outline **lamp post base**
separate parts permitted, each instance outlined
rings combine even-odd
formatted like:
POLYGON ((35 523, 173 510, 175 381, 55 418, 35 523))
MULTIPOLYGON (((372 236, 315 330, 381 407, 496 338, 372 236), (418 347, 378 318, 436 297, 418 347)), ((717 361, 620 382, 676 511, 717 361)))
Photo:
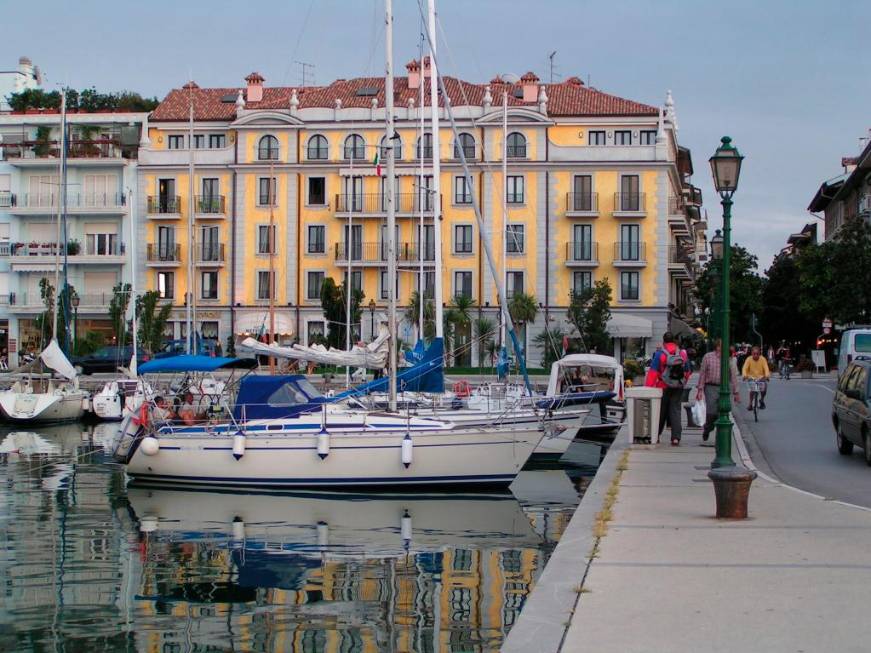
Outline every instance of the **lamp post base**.
POLYGON ((716 518, 721 519, 746 519, 748 512, 748 504, 750 487, 753 481, 757 476, 756 472, 742 467, 730 466, 712 469, 708 472, 708 476, 713 482, 716 500, 716 518))

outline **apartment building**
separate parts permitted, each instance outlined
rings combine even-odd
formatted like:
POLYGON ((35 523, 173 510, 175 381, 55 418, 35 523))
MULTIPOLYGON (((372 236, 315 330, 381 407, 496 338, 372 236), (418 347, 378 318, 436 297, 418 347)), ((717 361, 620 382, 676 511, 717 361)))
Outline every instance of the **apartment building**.
MULTIPOLYGON (((433 197, 433 140, 428 126, 420 133, 421 114, 429 121, 429 92, 420 103, 420 86, 430 84, 427 58, 407 64, 407 76, 395 80, 398 274, 399 303, 406 306, 414 289, 431 296, 436 274, 441 274, 445 303, 458 294, 472 297, 476 314, 499 321, 495 285, 484 257, 472 202, 481 209, 500 269, 505 267, 507 293, 532 293, 541 310, 525 336, 529 342, 547 324, 564 326, 571 293, 607 277, 614 293, 612 327, 615 354, 650 352, 676 310, 691 314, 690 290, 705 244, 700 191, 691 185, 691 152, 678 144, 675 109, 669 94, 663 108, 635 102, 593 89, 574 76, 556 84, 544 84, 531 72, 514 82, 497 77, 484 85, 445 78, 459 133, 454 137, 441 99, 440 198, 433 197), (443 266, 435 270, 434 229, 441 228, 443 266), (467 185, 459 160, 461 148, 472 169, 472 186, 467 185), (503 94, 507 94, 507 138, 503 144, 503 94)), ((139 263, 145 282, 174 304, 172 335, 184 337, 186 291, 194 292, 196 327, 207 338, 263 332, 268 323, 265 309, 274 294, 277 338, 307 343, 326 330, 319 290, 326 276, 341 282, 350 269, 351 284, 364 291, 364 315, 356 331, 366 338, 386 305, 385 180, 375 154, 383 161, 385 106, 383 78, 354 78, 312 88, 269 87, 261 75, 252 72, 241 87, 201 88, 193 83, 171 91, 149 118, 146 145, 140 149, 138 235, 144 246, 139 263), (190 254, 195 278, 187 280, 190 254)), ((404 319, 399 336, 406 342, 413 338, 412 324, 404 319)), ((475 344, 460 363, 478 359, 475 344)))
POLYGON ((38 66, 34 65, 29 57, 23 56, 19 58, 17 67, 13 70, 0 70, 0 112, 10 111, 11 107, 8 102, 8 97, 12 94, 18 93, 30 89, 37 89, 41 87, 42 81, 42 74, 38 66))
MULTIPOLYGON (((76 328, 79 334, 101 331, 109 342, 114 335, 107 312, 115 283, 131 281, 132 267, 128 265, 127 249, 131 241, 130 193, 136 186, 136 157, 143 123, 147 121, 146 113, 68 113, 67 191, 66 195, 67 279, 78 297, 76 328)), ((0 332, 0 346, 8 347, 11 365, 17 364, 17 352, 40 347, 40 337, 33 319, 44 310, 39 283, 45 277, 54 285, 55 258, 61 200, 60 149, 60 113, 48 110, 30 110, 25 113, 0 113, 0 331, 5 325, 7 341, 0 332)))
POLYGON ((863 150, 858 156, 843 157, 841 161, 843 173, 822 183, 817 190, 807 209, 811 212, 824 212, 824 239, 831 239, 846 221, 857 218, 871 220, 871 129, 863 150))

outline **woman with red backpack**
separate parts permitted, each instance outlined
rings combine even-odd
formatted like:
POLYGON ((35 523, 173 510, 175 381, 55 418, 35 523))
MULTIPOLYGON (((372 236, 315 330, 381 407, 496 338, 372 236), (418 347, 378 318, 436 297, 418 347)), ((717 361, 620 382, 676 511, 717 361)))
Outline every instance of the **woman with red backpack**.
POLYGON ((691 370, 686 352, 677 345, 672 332, 666 332, 663 336, 663 346, 654 353, 645 381, 645 386, 658 388, 662 389, 659 425, 659 435, 663 432, 666 421, 670 423, 671 433, 671 446, 679 446, 682 432, 681 406, 685 387, 691 375, 691 370))

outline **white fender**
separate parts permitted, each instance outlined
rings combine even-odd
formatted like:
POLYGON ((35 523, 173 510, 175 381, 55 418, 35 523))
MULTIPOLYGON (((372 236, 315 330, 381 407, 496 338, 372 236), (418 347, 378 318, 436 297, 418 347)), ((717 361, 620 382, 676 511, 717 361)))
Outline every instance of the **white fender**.
POLYGON ((232 448, 233 456, 237 461, 243 457, 245 452, 246 442, 246 436, 241 432, 239 432, 233 436, 233 446, 232 448))
POLYGON ((327 523, 322 521, 319 521, 316 528, 317 532, 317 543, 319 547, 324 548, 329 547, 329 527, 327 523))
POLYGON ((410 434, 406 433, 401 446, 401 457, 403 465, 408 468, 412 462, 413 456, 413 445, 411 437, 410 439, 410 434))
POLYGON ((328 456, 330 449, 330 433, 322 428, 317 437, 317 452, 319 457, 323 460, 328 456))
POLYGON ((405 510, 401 518, 401 537, 406 551, 410 546, 412 538, 412 519, 407 510, 405 510))
POLYGON ((141 441, 140 448, 145 455, 150 456, 156 455, 159 451, 160 447, 159 440, 152 436, 147 436, 141 441))
POLYGON ((233 519, 232 525, 232 535, 234 540, 240 541, 245 540, 246 533, 245 532, 245 522, 238 516, 233 519))
POLYGON ((149 515, 144 515, 140 520, 139 528, 141 532, 145 533, 149 533, 154 531, 157 529, 158 521, 156 517, 149 515))

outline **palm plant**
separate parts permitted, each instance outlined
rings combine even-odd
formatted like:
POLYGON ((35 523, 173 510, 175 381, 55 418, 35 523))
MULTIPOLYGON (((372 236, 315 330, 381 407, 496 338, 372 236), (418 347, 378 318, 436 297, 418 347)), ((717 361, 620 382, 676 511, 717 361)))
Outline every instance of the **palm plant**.
POLYGON ((423 298, 423 325, 419 324, 420 320, 420 315, 421 297, 419 291, 413 291, 411 294, 408 307, 405 312, 404 316, 407 321, 416 327, 420 338, 425 339, 430 339, 434 337, 435 331, 434 315, 435 313, 433 301, 427 298, 423 298))
POLYGON ((495 353, 495 324, 492 320, 483 317, 475 320, 474 324, 476 336, 479 346, 479 367, 483 368, 485 355, 488 354, 492 357, 495 353))
POLYGON ((542 367, 547 370, 550 369, 554 362, 561 357, 562 343, 566 333, 563 329, 557 326, 552 328, 546 328, 536 335, 533 339, 533 343, 540 347, 543 353, 542 358, 542 367))

